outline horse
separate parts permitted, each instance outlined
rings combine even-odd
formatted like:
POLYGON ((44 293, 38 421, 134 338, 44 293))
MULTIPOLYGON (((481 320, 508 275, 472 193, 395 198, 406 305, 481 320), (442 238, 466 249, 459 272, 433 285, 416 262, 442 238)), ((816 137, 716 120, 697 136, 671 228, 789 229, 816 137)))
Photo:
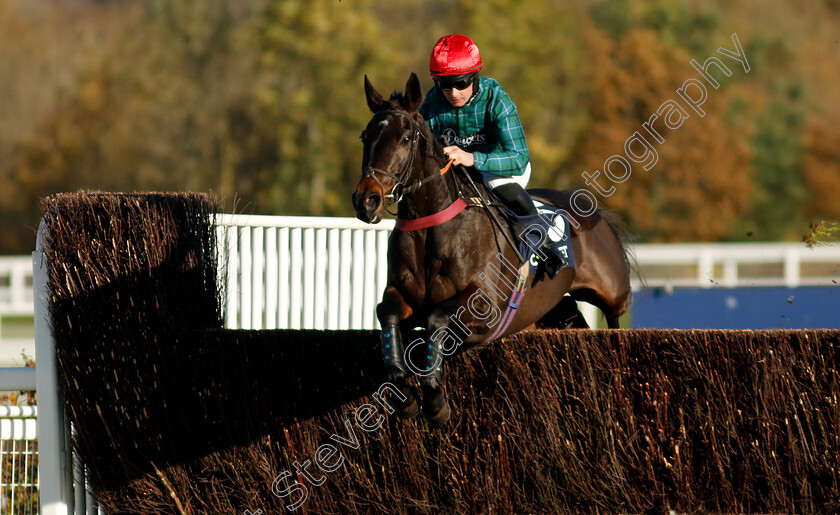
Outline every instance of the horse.
MULTIPOLYGON (((373 115, 360 137, 363 145, 362 176, 351 198, 357 218, 370 224, 379 223, 392 204, 397 204, 397 226, 389 237, 387 285, 376 311, 381 327, 380 340, 389 382, 395 386, 399 416, 410 419, 419 413, 417 390, 407 384, 409 370, 419 376, 423 410, 432 428, 446 424, 452 413, 442 387, 442 358, 536 325, 546 327, 571 317, 575 326, 586 327, 575 305, 567 296, 596 305, 603 313, 610 328, 618 328, 618 318, 628 310, 631 297, 630 275, 631 264, 620 222, 607 211, 584 205, 584 215, 569 217, 568 229, 576 267, 563 269, 551 278, 543 274, 525 277, 518 269, 520 256, 511 241, 516 236, 510 223, 500 221, 495 208, 464 193, 472 192, 487 200, 491 196, 476 171, 457 166, 448 171, 446 155, 418 110, 424 99, 418 77, 412 72, 403 92, 395 92, 386 101, 365 75, 364 88, 368 106, 373 115), (402 341, 407 338, 414 338, 407 347, 402 341)), ((568 191, 530 189, 531 197, 571 214, 573 198, 568 191)))

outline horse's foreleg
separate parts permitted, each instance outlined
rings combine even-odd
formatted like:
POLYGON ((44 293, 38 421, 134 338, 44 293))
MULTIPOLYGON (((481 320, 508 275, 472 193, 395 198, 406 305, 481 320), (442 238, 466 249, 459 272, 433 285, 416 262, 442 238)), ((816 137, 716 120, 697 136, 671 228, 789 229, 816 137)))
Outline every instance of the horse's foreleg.
POLYGON ((443 358, 455 353, 472 333, 468 325, 475 323, 467 309, 472 296, 480 289, 476 286, 469 288, 448 300, 435 306, 426 321, 427 338, 415 340, 411 343, 407 357, 411 360, 413 347, 422 346, 422 351, 419 363, 409 362, 409 368, 420 376, 420 382, 423 395, 423 411, 432 426, 441 426, 450 419, 451 410, 442 388, 443 370, 443 358))
POLYGON ((396 386, 405 395, 405 400, 394 399, 397 405, 398 415, 404 418, 411 418, 417 415, 419 411, 419 407, 416 397, 406 382, 407 372, 399 323, 411 314, 411 308, 407 306, 399 292, 394 287, 388 287, 384 293, 382 302, 377 306, 377 316, 381 325, 381 349, 386 370, 387 381, 396 386))
POLYGON ((410 313, 410 308, 406 306, 400 293, 394 287, 388 287, 385 292, 382 301, 377 307, 377 314, 381 327, 381 348, 386 369, 388 381, 393 383, 404 382, 407 374, 404 358, 404 354, 399 324, 405 318, 406 313, 410 313))

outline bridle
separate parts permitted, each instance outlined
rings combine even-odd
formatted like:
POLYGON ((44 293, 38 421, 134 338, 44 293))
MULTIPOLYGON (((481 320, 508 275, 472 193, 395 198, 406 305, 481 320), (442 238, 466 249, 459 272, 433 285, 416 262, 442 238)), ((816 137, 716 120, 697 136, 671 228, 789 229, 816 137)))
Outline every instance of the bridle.
POLYGON ((411 173, 418 151, 419 143, 421 136, 428 144, 428 140, 414 120, 406 114, 397 110, 385 110, 375 113, 401 116, 407 119, 413 131, 413 135, 409 157, 399 174, 395 174, 379 168, 368 166, 363 171, 362 178, 371 177, 379 187, 384 199, 386 199, 385 210, 392 204, 399 203, 405 196, 414 192, 428 182, 445 174, 450 168, 453 161, 450 159, 446 166, 439 171, 441 172, 416 181, 410 185, 406 185, 406 181, 411 173), (389 194, 385 194, 385 188, 377 174, 383 175, 396 181, 389 194))
MULTIPOLYGON (((425 184, 444 175, 451 169, 454 159, 449 159, 446 165, 437 173, 416 181, 406 187, 405 182, 411 172, 417 153, 417 148, 421 137, 428 143, 427 139, 413 119, 403 112, 393 109, 379 111, 374 114, 392 114, 404 117, 408 120, 413 132, 412 144, 409 157, 405 165, 398 175, 382 169, 369 166, 363 169, 363 178, 370 177, 376 182, 387 202, 383 209, 387 210, 391 204, 398 203, 406 196, 416 191, 425 184), (381 174, 395 181, 390 194, 385 194, 385 187, 376 175, 381 174)), ((414 230, 433 226, 449 220, 467 206, 463 199, 460 190, 454 203, 442 212, 415 220, 407 221, 398 218, 396 228, 400 230, 414 230), (416 222, 422 222, 429 219, 429 223, 420 223, 416 226, 411 225, 416 222), (445 215, 440 219, 437 215, 445 215)), ((500 230, 521 262, 524 261, 511 237, 505 230, 487 201, 483 199, 480 192, 468 173, 465 176, 481 201, 481 205, 489 217, 500 230)))

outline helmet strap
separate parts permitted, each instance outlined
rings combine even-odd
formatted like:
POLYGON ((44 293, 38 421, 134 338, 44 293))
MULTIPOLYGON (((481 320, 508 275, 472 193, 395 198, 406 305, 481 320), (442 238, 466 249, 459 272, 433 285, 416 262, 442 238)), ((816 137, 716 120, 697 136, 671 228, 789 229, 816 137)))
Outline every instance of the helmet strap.
POLYGON ((472 81, 472 94, 470 98, 467 103, 471 102, 478 92, 479 78, 479 73, 477 70, 474 74, 472 81))

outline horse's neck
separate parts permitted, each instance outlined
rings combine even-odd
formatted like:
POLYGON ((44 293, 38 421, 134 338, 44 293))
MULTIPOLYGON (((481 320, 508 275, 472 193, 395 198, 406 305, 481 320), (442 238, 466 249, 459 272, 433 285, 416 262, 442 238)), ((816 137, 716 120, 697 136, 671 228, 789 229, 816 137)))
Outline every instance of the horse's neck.
MULTIPOLYGON (((448 174, 436 179, 432 180, 425 184, 418 190, 407 197, 405 201, 400 203, 398 209, 400 218, 414 219, 435 214, 449 207, 458 197, 458 188, 456 182, 448 174)), ((437 164, 435 159, 430 156, 424 160, 421 179, 440 173, 440 168, 437 164)))

